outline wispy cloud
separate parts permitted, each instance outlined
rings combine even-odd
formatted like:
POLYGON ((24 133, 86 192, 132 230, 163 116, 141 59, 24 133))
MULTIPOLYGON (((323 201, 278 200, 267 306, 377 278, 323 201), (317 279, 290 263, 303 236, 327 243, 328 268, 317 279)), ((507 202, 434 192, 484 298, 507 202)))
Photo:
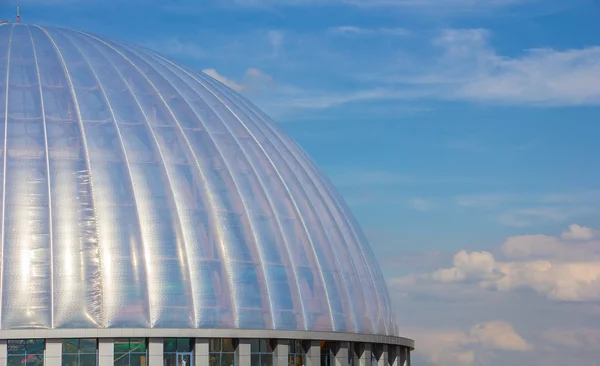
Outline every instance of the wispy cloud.
POLYGON ((518 194, 510 193, 495 193, 459 196, 455 198, 455 202, 461 207, 470 210, 481 211, 494 220, 506 226, 520 228, 549 223, 559 223, 596 212, 597 203, 600 202, 600 192, 594 191, 576 191, 569 193, 522 193, 518 194))
POLYGON ((248 91, 253 92, 265 90, 273 85, 274 81, 271 76, 256 68, 247 68, 241 81, 235 81, 220 74, 213 68, 201 70, 206 74, 226 85, 236 91, 248 91))
POLYGON ((328 32, 336 35, 347 36, 372 36, 376 35, 381 36, 399 36, 401 37, 410 35, 411 31, 405 28, 368 28, 353 26, 339 26, 335 27, 332 27, 327 30, 328 32))
POLYGON ((377 170, 371 170, 344 168, 346 169, 334 169, 329 174, 332 180, 340 187, 347 187, 351 186, 358 187, 370 187, 386 185, 393 185, 414 184, 416 181, 415 177, 391 171, 377 170))
MULTIPOLYGON (((409 31, 399 28, 365 28, 354 26, 339 26, 319 31, 289 33, 276 30, 264 31, 239 39, 234 43, 222 40, 230 53, 248 55, 238 64, 261 64, 261 69, 277 78, 279 86, 256 102, 266 109, 292 110, 333 108, 339 105, 369 101, 465 101, 476 103, 543 107, 570 106, 600 106, 600 84, 595 81, 600 73, 600 46, 575 49, 555 49, 549 48, 525 50, 520 54, 509 56, 498 53, 491 42, 491 33, 484 29, 445 29, 431 39, 410 37, 413 42, 426 41, 417 53, 405 51, 410 46, 400 43, 390 47, 383 44, 368 57, 353 52, 352 41, 364 49, 365 42, 381 42, 383 35, 394 35, 394 39, 403 39, 409 31), (340 36, 346 38, 343 46, 337 45, 333 39, 340 36), (235 52, 229 47, 237 47, 235 52)), ((174 54, 189 53, 192 57, 204 54, 203 50, 180 40, 163 49, 174 54)), ((224 54, 213 50, 212 54, 224 54)))
POLYGON ((429 211, 434 208, 434 205, 432 201, 424 198, 417 197, 409 200, 410 205, 414 210, 424 212, 429 211))

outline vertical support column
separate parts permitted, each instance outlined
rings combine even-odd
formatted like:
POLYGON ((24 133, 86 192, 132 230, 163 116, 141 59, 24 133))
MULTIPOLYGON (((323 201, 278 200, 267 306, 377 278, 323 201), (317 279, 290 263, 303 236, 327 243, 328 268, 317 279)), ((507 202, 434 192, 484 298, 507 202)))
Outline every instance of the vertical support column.
POLYGON ((410 348, 406 348, 406 353, 407 357, 406 366, 411 366, 411 353, 410 348))
POLYGON ((349 366, 348 357, 349 359, 349 342, 330 342, 333 355, 332 366, 349 366))
POLYGON ((99 338, 98 343, 98 359, 99 361, 98 366, 114 366, 114 338, 99 338))
POLYGON ((62 366, 62 339, 47 339, 45 346, 44 361, 44 365, 49 366, 62 366))
POLYGON ((311 340, 308 346, 308 348, 306 354, 306 366, 320 366, 321 362, 320 357, 321 359, 321 352, 320 341, 318 340, 311 340))
POLYGON ((391 366, 400 366, 399 363, 399 346, 395 345, 388 345, 388 365, 391 366))
POLYGON ((194 357, 194 366, 209 366, 209 338, 195 338, 194 351, 193 349, 194 357))
POLYGON ((8 353, 7 346, 7 340, 3 340, 0 340, 0 365, 6 365, 7 363, 7 357, 8 353))
POLYGON ((164 361, 163 360, 164 345, 163 338, 149 338, 148 347, 148 366, 162 366, 164 361))
POLYGON ((398 347, 399 351, 398 352, 398 366, 408 366, 408 356, 409 352, 407 347, 399 346, 398 347))
POLYGON ((379 350, 377 366, 388 366, 388 356, 389 358, 388 349, 388 345, 386 344, 382 344, 378 345, 379 350))
POLYGON ((288 366, 289 344, 289 340, 285 339, 278 339, 276 342, 276 346, 274 352, 274 361, 273 366, 288 366))
POLYGON ((251 347, 249 339, 239 339, 238 350, 237 348, 236 357, 237 359, 236 366, 251 366, 251 347))
POLYGON ((377 365, 372 365, 372 344, 368 343, 362 343, 360 346, 361 351, 359 362, 359 366, 375 366, 377 365))

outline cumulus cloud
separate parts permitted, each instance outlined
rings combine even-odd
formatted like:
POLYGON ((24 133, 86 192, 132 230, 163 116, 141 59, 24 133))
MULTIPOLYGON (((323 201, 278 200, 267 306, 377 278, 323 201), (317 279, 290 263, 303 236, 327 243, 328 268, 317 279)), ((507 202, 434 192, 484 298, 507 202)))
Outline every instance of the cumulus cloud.
POLYGON ((598 235, 598 231, 585 227, 575 224, 569 225, 569 230, 562 233, 561 237, 566 240, 590 240, 594 238, 598 235))
POLYGON ((469 339, 471 343, 480 344, 487 348, 508 351, 527 351, 532 349, 533 347, 524 340, 514 329, 509 323, 502 321, 494 321, 492 322, 480 323, 476 325, 470 330, 469 339))
POLYGON ((593 229, 575 224, 571 224, 567 230, 561 233, 560 237, 539 234, 515 236, 507 238, 499 250, 509 259, 523 259, 532 258, 541 259, 572 260, 577 261, 600 260, 600 242, 596 240, 598 238, 597 231, 593 229))
POLYGON ((577 349, 587 349, 596 350, 600 349, 600 330, 593 328, 578 328, 576 329, 550 329, 543 332, 542 337, 547 341, 557 346, 565 346, 577 349))
POLYGON ((424 355, 430 363, 436 366, 467 366, 476 364, 483 350, 492 351, 525 352, 533 349, 532 345, 516 332, 512 325, 504 321, 490 321, 475 324, 469 331, 455 330, 434 330, 410 329, 410 334, 414 335, 420 353, 424 355))
POLYGON ((206 74, 226 85, 236 91, 259 91, 269 86, 273 83, 273 78, 257 68, 248 68, 245 73, 243 79, 240 81, 235 81, 218 73, 216 69, 212 68, 201 70, 206 74))
POLYGON ((499 261, 490 251, 468 252, 463 250, 454 255, 453 267, 440 269, 429 274, 407 276, 391 281, 392 285, 403 287, 429 282, 465 284, 474 283, 480 288, 498 291, 510 291, 523 289, 532 290, 553 300, 562 301, 583 301, 600 300, 600 268, 599 243, 593 240, 594 230, 577 225, 571 225, 568 231, 564 232, 560 238, 542 235, 527 235, 508 238, 499 250, 510 260, 499 261), (576 238, 578 242, 564 241, 564 237, 571 239, 576 238))

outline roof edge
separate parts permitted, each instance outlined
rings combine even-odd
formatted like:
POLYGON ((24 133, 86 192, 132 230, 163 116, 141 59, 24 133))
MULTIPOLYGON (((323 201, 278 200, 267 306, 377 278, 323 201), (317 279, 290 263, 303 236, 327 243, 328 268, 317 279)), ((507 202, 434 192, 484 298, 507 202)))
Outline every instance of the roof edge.
POLYGON ((22 329, 0 330, 0 339, 68 338, 123 338, 146 337, 184 337, 207 338, 262 338, 342 341, 368 343, 377 343, 402 346, 414 349, 415 345, 414 340, 402 337, 381 335, 351 333, 293 330, 238 329, 192 329, 178 328, 174 329, 162 328, 105 328, 101 329, 22 329))

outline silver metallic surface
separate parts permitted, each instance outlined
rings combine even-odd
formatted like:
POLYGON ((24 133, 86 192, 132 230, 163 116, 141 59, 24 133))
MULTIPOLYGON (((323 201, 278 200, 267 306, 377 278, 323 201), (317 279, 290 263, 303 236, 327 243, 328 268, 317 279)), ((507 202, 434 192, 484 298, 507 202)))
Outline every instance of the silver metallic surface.
POLYGON ((0 25, 0 89, 1 203, 0 329, 113 328, 200 328, 300 330, 389 335, 398 335, 385 281, 363 232, 337 192, 308 156, 261 111, 237 93, 207 75, 189 69, 141 47, 126 45, 73 30, 14 24, 0 25))
POLYGON ((180 329, 158 328, 149 329, 133 328, 113 329, 54 329, 18 330, 0 330, 0 340, 13 339, 45 339, 96 338, 101 339, 120 338, 202 338, 206 339, 215 338, 260 339, 283 339, 327 341, 350 342, 370 344, 383 344, 404 346, 414 350, 415 346, 414 340, 402 337, 392 336, 349 333, 294 330, 260 330, 238 329, 180 329))

